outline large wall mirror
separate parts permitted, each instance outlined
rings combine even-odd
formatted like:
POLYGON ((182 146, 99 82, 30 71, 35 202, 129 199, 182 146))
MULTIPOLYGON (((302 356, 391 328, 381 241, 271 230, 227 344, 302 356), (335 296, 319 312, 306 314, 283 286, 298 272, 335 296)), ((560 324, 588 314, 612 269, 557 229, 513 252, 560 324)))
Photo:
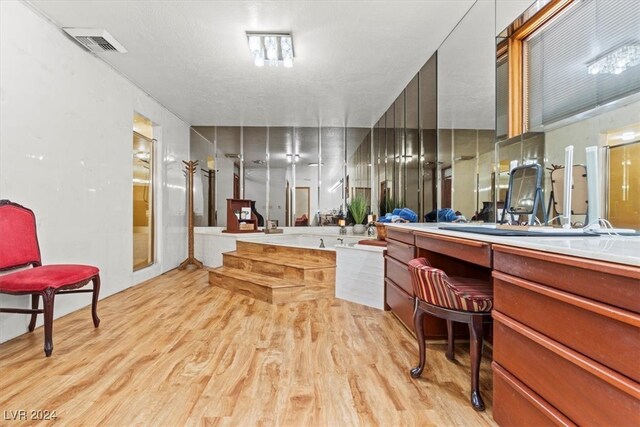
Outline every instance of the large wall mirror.
MULTIPOLYGON (((598 190, 601 209, 597 217, 608 219, 614 227, 640 229, 640 176, 637 172, 640 161, 640 66, 620 60, 620 52, 640 42, 640 10, 634 1, 583 0, 563 3, 564 7, 551 8, 559 2, 547 1, 535 2, 497 37, 497 122, 501 179, 502 186, 510 164, 540 163, 544 169, 545 207, 556 225, 558 213, 549 202, 550 197, 557 201, 551 179, 551 171, 565 166, 565 147, 573 146, 573 165, 586 165, 586 147, 598 146, 600 183, 598 190), (523 61, 522 72, 519 76, 509 64, 517 60, 523 61), (532 26, 533 17, 546 25, 532 26), (519 49, 509 51, 509 45, 518 45, 519 49), (520 86, 512 84, 519 79, 525 83, 520 86), (565 46, 573 46, 569 52, 565 46)), ((576 228, 597 220, 581 213, 572 216, 571 221, 576 228)), ((506 2, 498 2, 499 7, 507 8, 506 2)))
MULTIPOLYGON (((477 219, 484 207, 492 207, 494 203, 494 194, 492 185, 494 177, 495 105, 495 7, 494 2, 476 2, 440 47, 437 58, 438 149, 437 166, 432 172, 440 183, 438 207, 451 209, 468 220, 477 219)), ((491 217, 484 219, 495 220, 491 217)))
POLYGON ((194 217, 196 226, 217 226, 226 227, 226 198, 244 198, 255 202, 253 208, 260 224, 265 226, 268 219, 280 226, 295 226, 338 225, 338 219, 347 214, 349 200, 359 196, 365 199, 369 207, 378 203, 372 187, 372 128, 316 127, 250 127, 196 126, 191 129, 191 158, 199 161, 199 169, 196 175, 194 189, 196 204, 194 217))

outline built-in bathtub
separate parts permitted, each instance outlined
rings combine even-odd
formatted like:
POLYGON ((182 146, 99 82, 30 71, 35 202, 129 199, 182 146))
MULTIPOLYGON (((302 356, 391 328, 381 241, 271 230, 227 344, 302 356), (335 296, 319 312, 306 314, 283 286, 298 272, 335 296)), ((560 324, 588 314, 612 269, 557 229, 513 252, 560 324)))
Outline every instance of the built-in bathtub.
POLYGON ((322 249, 335 251, 335 246, 352 246, 356 244, 361 240, 365 239, 365 236, 342 235, 304 234, 281 234, 275 235, 270 235, 255 236, 238 238, 237 241, 244 241, 265 244, 292 247, 297 248, 318 249, 322 249), (320 247, 322 242, 324 247, 320 247))
POLYGON ((195 234, 195 255, 209 268, 221 267, 223 263, 223 253, 236 251, 238 242, 246 242, 295 248, 300 248, 301 258, 304 252, 323 251, 321 255, 332 256, 331 252, 335 252, 336 269, 335 288, 335 297, 384 310, 384 248, 356 244, 368 237, 361 235, 339 235, 336 229, 329 228, 328 233, 323 233, 323 228, 319 227, 313 232, 298 234, 299 228, 292 230, 286 227, 283 234, 271 234, 267 235, 259 233, 243 234, 222 233, 223 227, 198 227, 195 234), (319 248, 321 238, 326 248, 319 248))

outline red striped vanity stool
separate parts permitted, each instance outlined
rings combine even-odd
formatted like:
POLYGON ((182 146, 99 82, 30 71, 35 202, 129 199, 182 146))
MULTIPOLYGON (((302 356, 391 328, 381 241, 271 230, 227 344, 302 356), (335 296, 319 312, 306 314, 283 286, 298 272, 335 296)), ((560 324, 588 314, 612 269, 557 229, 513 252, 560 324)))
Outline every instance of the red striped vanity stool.
POLYGON ((470 340, 471 378, 471 393, 470 400, 475 410, 480 411, 484 410, 485 406, 479 392, 479 374, 483 343, 483 321, 485 317, 489 317, 493 304, 493 290, 490 282, 477 279, 461 277, 450 277, 442 270, 431 267, 426 258, 416 258, 408 262, 414 294, 414 313, 413 317, 419 348, 419 365, 410 371, 412 377, 417 378, 421 376, 425 363, 425 343, 423 325, 423 316, 427 313, 446 320, 448 333, 448 345, 446 356, 449 360, 454 360, 454 338, 452 322, 460 322, 469 324, 470 340))
POLYGON ((0 200, 0 272, 18 270, 0 276, 0 293, 32 296, 32 309, 14 308, 0 308, 0 313, 13 313, 32 314, 28 329, 31 333, 35 327, 37 314, 44 313, 44 350, 47 357, 51 355, 53 348, 52 336, 54 297, 60 294, 91 292, 93 296, 92 301, 92 314, 94 326, 98 327, 100 320, 97 315, 97 305, 100 287, 99 269, 93 266, 64 264, 42 266, 36 230, 35 214, 29 209, 7 200, 0 200), (93 281, 93 289, 78 289, 93 281), (38 309, 40 295, 43 300, 43 309, 38 309))

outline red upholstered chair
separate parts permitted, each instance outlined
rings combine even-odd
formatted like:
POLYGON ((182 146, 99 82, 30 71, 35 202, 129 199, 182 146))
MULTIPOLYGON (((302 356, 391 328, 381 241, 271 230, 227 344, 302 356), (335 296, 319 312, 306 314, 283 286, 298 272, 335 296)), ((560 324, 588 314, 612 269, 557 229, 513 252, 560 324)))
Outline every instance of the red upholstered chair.
POLYGON ((408 263, 414 294, 414 313, 413 317, 419 348, 419 365, 410 371, 412 377, 419 378, 425 365, 425 345, 423 325, 423 316, 427 313, 447 320, 448 344, 446 356, 449 360, 455 360, 454 347, 454 342, 452 322, 460 322, 469 324, 470 340, 471 378, 471 394, 470 399, 474 409, 481 411, 486 408, 479 392, 479 372, 483 343, 483 319, 489 317, 493 304, 493 290, 490 282, 477 279, 461 277, 450 277, 442 270, 431 267, 426 258, 415 258, 408 263))
POLYGON ((301 217, 297 218, 295 218, 295 226, 308 226, 308 218, 306 214, 303 214, 301 217))
POLYGON ((32 296, 32 309, 8 308, 0 308, 0 313, 16 313, 31 314, 29 329, 31 333, 34 329, 38 313, 44 313, 44 333, 45 337, 44 350, 47 357, 51 355, 53 348, 52 335, 54 299, 56 295, 69 293, 92 292, 92 314, 94 326, 98 327, 100 320, 97 315, 97 307, 100 285, 99 271, 96 267, 85 265, 41 265, 40 251, 37 238, 35 217, 32 211, 22 206, 7 200, 0 200, 0 272, 16 270, 0 276, 0 293, 32 296), (93 281, 93 289, 78 289, 93 281), (43 309, 38 309, 40 295, 43 300, 43 309))

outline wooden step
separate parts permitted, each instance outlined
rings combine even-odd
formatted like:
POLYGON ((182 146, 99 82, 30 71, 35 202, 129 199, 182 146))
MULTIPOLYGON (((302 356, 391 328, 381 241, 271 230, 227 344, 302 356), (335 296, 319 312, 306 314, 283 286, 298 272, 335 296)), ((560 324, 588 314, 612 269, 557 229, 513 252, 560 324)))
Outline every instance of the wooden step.
POLYGON ((275 256, 253 253, 243 253, 235 251, 233 252, 223 253, 223 265, 229 267, 276 278, 298 282, 326 282, 335 280, 335 263, 330 263, 325 260, 315 260, 295 259, 290 257, 280 256, 275 256))
POLYGON ((334 250, 327 250, 308 248, 303 248, 275 245, 243 241, 236 241, 236 252, 241 253, 246 253, 269 256, 273 258, 285 258, 298 261, 311 262, 316 262, 320 264, 325 264, 327 263, 335 265, 336 253, 334 250))
POLYGON ((335 281, 330 281, 309 283, 290 281, 234 268, 225 266, 209 270, 209 281, 211 285, 216 286, 274 304, 312 300, 323 298, 333 297, 335 293, 335 281))

